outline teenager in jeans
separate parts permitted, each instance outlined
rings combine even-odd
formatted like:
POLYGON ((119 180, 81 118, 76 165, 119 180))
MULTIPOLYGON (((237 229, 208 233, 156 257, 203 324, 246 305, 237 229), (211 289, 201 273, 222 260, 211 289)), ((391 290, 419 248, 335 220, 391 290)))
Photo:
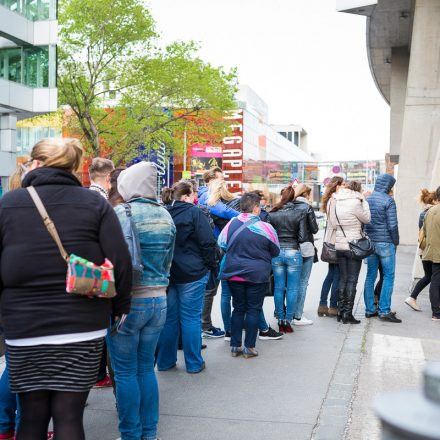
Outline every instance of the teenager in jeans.
POLYGON ((305 218, 295 207, 293 202, 295 198, 295 190, 292 186, 282 189, 280 202, 273 207, 270 213, 270 222, 277 233, 281 249, 279 255, 272 259, 272 268, 274 275, 274 291, 275 313, 278 321, 279 331, 283 333, 292 333, 293 331, 291 324, 294 316, 294 310, 298 297, 302 263, 302 258, 300 250, 300 242, 305 241, 305 218), (284 298, 286 295, 286 308, 284 308, 284 298))
POLYGON ((242 212, 238 217, 230 221, 222 231, 218 239, 218 244, 226 253, 221 273, 221 280, 227 280, 232 296, 234 308, 231 319, 231 352, 234 357, 241 353, 246 357, 254 357, 258 355, 255 346, 258 328, 258 322, 265 295, 268 289, 272 258, 278 256, 280 251, 277 234, 271 225, 260 220, 260 198, 257 194, 245 193, 240 200, 240 208, 242 212), (246 334, 243 348, 242 346, 242 331, 244 327, 246 334))
MULTIPOLYGON (((405 301, 406 304, 416 311, 421 311, 420 307, 417 303, 417 299, 422 290, 430 284, 432 276, 432 261, 423 261, 422 259, 422 263, 424 272, 424 276, 418 281, 409 297, 405 301)), ((427 213, 430 208, 439 203, 437 196, 436 191, 430 191, 425 188, 421 190, 419 201, 425 205, 424 210, 420 213, 419 220, 419 231, 423 228, 424 224, 424 220, 427 213)), ((423 251, 419 248, 420 258, 422 258, 423 251)))
POLYGON ((118 178, 118 191, 125 203, 117 206, 115 210, 124 231, 130 226, 129 214, 138 233, 143 269, 143 273, 133 286, 130 312, 117 331, 110 332, 107 337, 116 383, 116 395, 119 420, 119 429, 122 440, 155 440, 157 436, 157 426, 159 418, 159 392, 154 367, 154 359, 158 340, 166 319, 167 307, 166 293, 173 252, 176 231, 174 223, 168 212, 157 201, 157 170, 155 164, 147 162, 140 162, 121 172, 118 178))
POLYGON ((391 309, 391 301, 394 285, 396 258, 396 249, 399 243, 399 234, 396 205, 392 195, 392 189, 396 181, 394 177, 388 174, 383 174, 377 177, 374 192, 367 198, 371 213, 371 223, 366 226, 365 230, 374 245, 375 252, 367 258, 367 263, 368 267, 365 283, 364 297, 366 312, 366 317, 370 318, 378 315, 381 320, 394 323, 400 323, 401 321, 391 309), (383 270, 383 284, 381 290, 378 311, 374 301, 374 283, 377 277, 379 262, 383 270))
POLYGON ((170 283, 168 295, 168 313, 165 325, 160 337, 157 352, 157 367, 161 372, 175 367, 177 360, 178 338, 181 331, 186 369, 188 373, 200 373, 206 366, 201 354, 201 319, 204 296, 210 270, 216 269, 216 261, 215 256, 216 242, 210 224, 204 213, 194 205, 195 194, 191 183, 182 181, 174 185, 172 189, 162 192, 162 198, 176 226, 176 243, 170 275, 170 283))

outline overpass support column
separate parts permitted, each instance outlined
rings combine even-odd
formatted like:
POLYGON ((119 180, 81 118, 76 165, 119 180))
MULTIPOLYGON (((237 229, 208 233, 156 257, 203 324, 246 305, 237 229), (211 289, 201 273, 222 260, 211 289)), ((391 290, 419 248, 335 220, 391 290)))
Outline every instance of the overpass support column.
POLYGON ((436 163, 440 158, 438 151, 440 139, 440 0, 416 0, 407 85, 401 142, 396 196, 402 244, 415 244, 417 240, 419 206, 415 201, 422 186, 437 187, 440 183, 437 176, 432 180, 433 173, 438 169, 436 163))

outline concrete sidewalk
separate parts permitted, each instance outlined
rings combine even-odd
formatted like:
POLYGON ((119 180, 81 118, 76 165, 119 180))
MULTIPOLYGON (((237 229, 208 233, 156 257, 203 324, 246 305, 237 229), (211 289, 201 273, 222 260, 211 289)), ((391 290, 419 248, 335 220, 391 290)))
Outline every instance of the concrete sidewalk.
MULTIPOLYGON (((160 411, 159 436, 164 440, 203 440, 269 439, 285 438, 299 440, 310 439, 315 428, 334 375, 350 326, 339 324, 332 318, 318 318, 316 314, 322 282, 326 274, 327 264, 319 263, 314 266, 305 307, 305 315, 315 321, 313 326, 295 327, 295 332, 278 341, 257 341, 257 348, 261 356, 255 359, 231 358, 228 344, 223 340, 207 340, 208 348, 203 352, 207 368, 199 375, 190 375, 185 372, 181 353, 175 370, 158 373, 161 400, 160 411)), ((112 440, 118 438, 117 417, 114 400, 111 390, 92 390, 86 412, 85 423, 88 440, 112 440)), ((275 328, 273 298, 266 298, 264 307, 267 320, 275 328)), ((214 324, 223 327, 220 312, 220 295, 217 295, 214 306, 214 324)), ((344 411, 342 429, 346 422, 348 399, 344 411)), ((339 426, 337 433, 343 432, 339 426)))
MULTIPOLYGON (((430 319, 429 299, 425 291, 419 298, 424 312, 415 312, 402 302, 408 296, 414 248, 399 248, 393 308, 403 320, 402 324, 383 323, 377 319, 365 320, 362 294, 366 267, 363 263, 359 282, 356 314, 363 322, 355 326, 338 324, 335 319, 317 317, 316 313, 322 283, 328 266, 322 263, 314 265, 304 314, 315 321, 313 326, 295 328, 295 332, 279 341, 257 341, 260 357, 253 359, 231 358, 228 344, 222 340, 207 340, 208 348, 203 352, 207 367, 200 375, 190 375, 185 372, 181 352, 176 370, 158 373, 161 397, 159 435, 164 440, 237 440, 242 438, 273 440, 283 438, 297 440, 313 439, 318 440, 374 440, 379 438, 379 425, 370 408, 374 397, 382 391, 418 386, 421 372, 426 360, 440 360, 440 325, 430 319)), ((88 440, 115 440, 118 436, 115 402, 111 390, 93 390, 86 410, 85 423, 88 440)), ((273 298, 266 298, 265 305, 266 318, 274 328, 273 298)), ((214 324, 222 327, 218 294, 214 306, 214 324)))
POLYGON ((429 287, 419 295, 418 302, 422 309, 422 313, 414 311, 403 302, 409 295, 409 288, 411 284, 411 274, 415 248, 400 246, 398 252, 395 289, 393 296, 392 308, 402 320, 402 324, 383 323, 376 318, 369 320, 367 328, 365 348, 363 352, 358 384, 353 397, 353 403, 349 426, 346 433, 346 438, 352 440, 364 439, 375 440, 380 439, 380 425, 371 408, 377 395, 383 392, 421 387, 422 372, 427 361, 440 361, 440 323, 431 321, 431 311, 429 299, 429 287))

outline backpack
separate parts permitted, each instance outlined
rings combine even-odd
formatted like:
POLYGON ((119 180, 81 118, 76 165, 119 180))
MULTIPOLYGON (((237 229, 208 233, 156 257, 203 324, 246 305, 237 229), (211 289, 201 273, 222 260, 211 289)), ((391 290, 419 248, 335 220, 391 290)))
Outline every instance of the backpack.
POLYGON ((126 220, 121 224, 125 240, 128 246, 129 251, 131 256, 133 275, 133 285, 136 285, 142 277, 144 268, 142 261, 142 256, 140 246, 139 234, 135 224, 133 220, 132 215, 131 207, 129 203, 125 203, 121 205, 124 207, 126 215, 126 220))

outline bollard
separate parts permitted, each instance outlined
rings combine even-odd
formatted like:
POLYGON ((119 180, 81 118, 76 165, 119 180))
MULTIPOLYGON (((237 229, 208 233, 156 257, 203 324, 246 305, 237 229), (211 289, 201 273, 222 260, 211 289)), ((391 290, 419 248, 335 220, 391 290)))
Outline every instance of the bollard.
POLYGON ((378 398, 374 406, 375 411, 381 421, 382 427, 382 440, 440 440, 440 363, 432 363, 427 365, 424 372, 424 385, 423 390, 388 393, 378 398))

